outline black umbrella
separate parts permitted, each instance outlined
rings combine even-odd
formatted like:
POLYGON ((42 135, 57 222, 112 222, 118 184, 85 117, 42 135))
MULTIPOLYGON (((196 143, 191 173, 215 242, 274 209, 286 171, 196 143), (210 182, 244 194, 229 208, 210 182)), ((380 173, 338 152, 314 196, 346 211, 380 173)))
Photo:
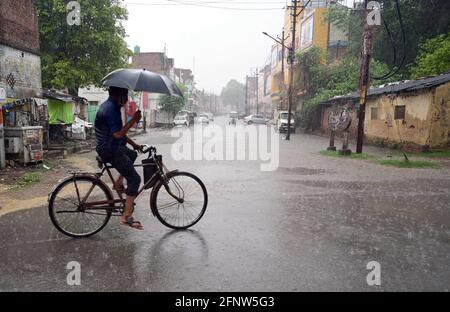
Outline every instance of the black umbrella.
POLYGON ((167 95, 183 97, 182 93, 175 83, 168 77, 142 69, 117 69, 102 79, 103 86, 112 86, 135 91, 144 91, 152 93, 156 93, 167 94, 167 95))

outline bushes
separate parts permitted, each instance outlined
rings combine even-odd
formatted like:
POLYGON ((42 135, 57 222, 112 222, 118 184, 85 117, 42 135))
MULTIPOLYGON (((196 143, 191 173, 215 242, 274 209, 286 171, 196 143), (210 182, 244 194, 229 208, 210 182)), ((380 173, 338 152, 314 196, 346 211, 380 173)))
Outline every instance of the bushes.
POLYGON ((445 72, 450 71, 450 32, 446 35, 440 35, 434 38, 427 40, 424 44, 420 45, 420 51, 418 56, 416 60, 416 64, 412 68, 412 78, 417 79, 421 77, 434 75, 438 75, 445 72))
MULTIPOLYGON (((299 65, 300 77, 300 85, 303 85, 306 96, 301 110, 298 117, 298 122, 301 127, 305 129, 310 129, 313 117, 317 112, 319 104, 335 96, 344 95, 357 91, 359 86, 359 76, 360 68, 359 59, 354 57, 349 56, 343 60, 329 64, 324 64, 324 58, 325 54, 320 48, 314 47, 305 52, 297 54, 297 61, 299 65)), ((388 71, 388 66, 375 60, 371 63, 371 74, 378 76, 388 71)), ((395 76, 388 80, 382 81, 374 81, 378 84, 393 81, 399 78, 395 76)))

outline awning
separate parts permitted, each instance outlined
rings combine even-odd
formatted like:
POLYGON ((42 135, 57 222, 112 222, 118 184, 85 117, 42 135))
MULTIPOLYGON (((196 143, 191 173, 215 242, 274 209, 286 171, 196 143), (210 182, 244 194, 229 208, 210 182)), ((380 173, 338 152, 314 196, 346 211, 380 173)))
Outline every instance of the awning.
POLYGON ((74 120, 73 109, 73 102, 65 102, 60 100, 54 99, 49 99, 48 104, 49 124, 72 124, 74 120))
POLYGON ((2 110, 4 110, 7 112, 15 108, 15 107, 22 106, 26 104, 32 103, 36 102, 34 98, 26 98, 24 99, 8 99, 6 100, 6 104, 4 104, 1 106, 2 110))

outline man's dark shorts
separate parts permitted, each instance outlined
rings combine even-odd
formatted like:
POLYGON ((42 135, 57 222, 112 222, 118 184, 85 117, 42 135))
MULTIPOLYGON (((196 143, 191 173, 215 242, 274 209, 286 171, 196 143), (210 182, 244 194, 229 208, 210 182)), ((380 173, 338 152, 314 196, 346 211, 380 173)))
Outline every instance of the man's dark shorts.
POLYGON ((106 153, 98 151, 99 156, 101 157, 103 161, 109 163, 126 179, 127 183, 127 188, 125 192, 127 196, 135 196, 138 194, 139 186, 141 182, 141 178, 137 172, 133 165, 137 157, 137 152, 130 149, 125 146, 119 146, 115 152, 111 153, 106 153))

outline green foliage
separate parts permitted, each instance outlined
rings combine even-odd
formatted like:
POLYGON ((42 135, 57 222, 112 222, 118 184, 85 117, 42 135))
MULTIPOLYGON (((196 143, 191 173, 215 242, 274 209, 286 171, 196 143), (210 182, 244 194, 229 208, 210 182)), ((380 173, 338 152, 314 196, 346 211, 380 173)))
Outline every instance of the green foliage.
MULTIPOLYGON (((416 60, 419 50, 419 46, 426 41, 441 34, 448 34, 450 31, 450 24, 448 21, 448 13, 450 10, 450 1, 446 0, 399 0, 400 9, 404 27, 404 32, 406 36, 406 51, 404 68, 399 71, 399 79, 410 79, 411 75, 409 70, 416 60)), ((399 65, 403 55, 403 36, 394 0, 378 0, 382 3, 383 9, 382 14, 388 26, 396 46, 397 54, 397 60, 394 59, 393 47, 387 31, 384 26, 377 26, 375 30, 374 50, 373 57, 383 63, 388 65, 388 69, 399 65)), ((353 57, 357 57, 361 54, 362 44, 362 27, 363 17, 360 10, 351 10, 343 6, 335 5, 330 8, 328 15, 328 19, 345 31, 349 32, 349 43, 348 54, 353 57)))
MULTIPOLYGON (((360 64, 359 59, 350 55, 342 61, 329 64, 324 64, 325 54, 320 48, 314 47, 302 53, 297 54, 297 60, 303 81, 303 87, 306 92, 306 100, 298 117, 298 122, 303 128, 308 129, 311 125, 312 120, 319 104, 335 96, 342 95, 357 91, 359 86, 360 64)), ((371 66, 371 73, 375 75, 380 75, 388 70, 387 66, 373 59, 371 66)), ((396 80, 399 77, 393 77, 380 83, 384 83, 396 80)), ((377 85, 380 82, 376 81, 377 85)))
POLYGON ((434 162, 418 160, 393 159, 380 159, 379 155, 378 157, 373 155, 364 153, 358 154, 353 153, 350 155, 341 155, 336 151, 330 151, 326 150, 319 153, 323 156, 333 157, 354 159, 367 160, 367 161, 381 165, 390 166, 400 168, 440 168, 439 164, 434 162))
POLYGON ((224 106, 229 106, 233 109, 241 110, 244 108, 245 100, 245 85, 241 83, 234 79, 231 79, 227 84, 222 90, 221 95, 222 100, 224 106))
POLYGON ((412 77, 415 79, 426 76, 429 76, 441 74, 445 72, 450 71, 450 32, 446 35, 440 35, 434 38, 428 40, 420 46, 420 52, 416 60, 416 64, 412 67, 412 77))
POLYGON ((325 150, 320 152, 320 154, 324 156, 335 157, 343 158, 358 159, 373 159, 376 157, 374 156, 369 154, 361 153, 359 154, 353 153, 349 155, 340 155, 338 151, 333 151, 325 150))
POLYGON ((450 150, 446 150, 448 151, 435 151, 423 153, 417 154, 419 155, 413 155, 415 156, 431 158, 446 158, 450 159, 450 150))
POLYGON ((353 11, 346 7, 341 5, 331 5, 329 10, 327 14, 327 20, 335 25, 343 31, 347 33, 349 38, 347 52, 350 57, 357 57, 360 55, 362 46, 362 31, 363 19, 361 11, 353 11))
POLYGON ((400 160, 379 160, 378 163, 382 165, 389 166, 391 166, 399 168, 415 168, 419 169, 424 168, 440 168, 440 166, 436 163, 425 161, 420 161, 400 160))
MULTIPOLYGON (((409 69, 412 64, 414 64, 418 54, 420 44, 440 34, 448 34, 450 31, 450 25, 448 15, 450 8, 450 1, 446 0, 399 0, 400 8, 403 19, 404 28, 406 36, 406 53, 405 68, 399 72, 403 79, 411 79, 409 69)), ((397 64, 402 56, 402 34, 395 5, 395 1, 389 0, 382 0, 384 8, 383 15, 388 25, 396 43, 398 53, 397 64)), ((376 39, 374 43, 374 57, 391 67, 395 65, 393 61, 393 52, 389 38, 384 26, 378 26, 376 32, 376 39)))
POLYGON ((121 4, 121 0, 78 0, 81 7, 81 26, 67 24, 67 16, 69 11, 66 7, 68 2, 64 0, 35 0, 38 12, 40 29, 40 38, 43 84, 44 88, 54 88, 59 89, 68 88, 70 93, 75 94, 80 87, 93 83, 98 85, 103 77, 112 70, 127 66, 129 57, 131 53, 123 39, 126 35, 122 22, 127 19, 127 11, 121 4))
MULTIPOLYGON (((185 107, 185 100, 182 98, 176 96, 162 95, 159 100, 159 105, 161 109, 174 115, 185 107)), ((187 90, 187 88, 184 84, 178 83, 177 84, 178 88, 185 94, 187 90)))

